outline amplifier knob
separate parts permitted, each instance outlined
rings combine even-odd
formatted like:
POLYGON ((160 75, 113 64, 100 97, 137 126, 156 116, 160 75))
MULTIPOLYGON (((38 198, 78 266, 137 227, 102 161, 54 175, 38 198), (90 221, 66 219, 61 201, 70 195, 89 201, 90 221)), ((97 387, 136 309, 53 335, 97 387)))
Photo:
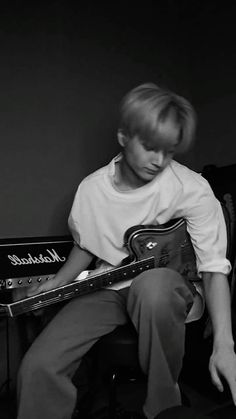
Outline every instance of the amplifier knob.
POLYGON ((39 282, 41 282, 42 278, 40 277, 36 280, 39 282))
POLYGON ((8 281, 7 283, 9 287, 10 286, 12 285, 12 281, 8 281))
POLYGON ((29 284, 33 283, 32 282, 32 278, 29 278, 28 281, 29 284))
POLYGON ((21 285, 23 281, 22 280, 18 280, 18 284, 21 285))

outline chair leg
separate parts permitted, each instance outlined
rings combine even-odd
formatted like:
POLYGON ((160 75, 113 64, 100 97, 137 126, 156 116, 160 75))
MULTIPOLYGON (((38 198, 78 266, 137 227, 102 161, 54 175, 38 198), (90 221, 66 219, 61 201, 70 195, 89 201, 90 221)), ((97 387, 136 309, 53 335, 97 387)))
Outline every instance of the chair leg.
POLYGON ((115 371, 112 371, 110 375, 109 384, 109 407, 108 405, 109 411, 109 419, 115 419, 116 417, 116 389, 117 379, 117 375, 115 371))

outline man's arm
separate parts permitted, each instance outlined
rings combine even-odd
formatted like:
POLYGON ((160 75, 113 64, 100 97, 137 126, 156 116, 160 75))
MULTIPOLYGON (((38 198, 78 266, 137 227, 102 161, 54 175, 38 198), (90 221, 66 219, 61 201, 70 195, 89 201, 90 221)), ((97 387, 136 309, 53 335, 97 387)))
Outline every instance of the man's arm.
POLYGON ((203 280, 208 310, 211 318, 213 329, 213 351, 210 360, 209 367, 213 383, 215 384, 219 391, 223 392, 223 386, 221 378, 224 377, 229 385, 234 403, 236 404, 236 356, 234 350, 234 343, 232 334, 231 311, 230 291, 227 276, 221 273, 209 273, 205 272, 203 275, 203 280))
POLYGON ((31 296, 51 289, 65 285, 71 282, 84 270, 88 267, 92 260, 94 256, 90 253, 79 246, 78 245, 74 245, 66 261, 59 271, 56 274, 54 278, 49 281, 42 283, 39 285, 28 287, 27 292, 27 296, 31 296))

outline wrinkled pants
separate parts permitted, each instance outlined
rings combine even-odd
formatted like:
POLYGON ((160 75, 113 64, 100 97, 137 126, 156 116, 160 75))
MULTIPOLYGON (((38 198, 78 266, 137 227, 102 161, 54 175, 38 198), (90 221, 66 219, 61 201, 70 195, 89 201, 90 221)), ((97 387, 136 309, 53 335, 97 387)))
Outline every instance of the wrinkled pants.
POLYGON ((99 338, 131 319, 137 329, 139 337, 139 358, 141 367, 147 375, 147 391, 146 398, 143 408, 146 415, 149 419, 154 418, 161 410, 181 404, 178 379, 181 370, 184 351, 185 329, 185 320, 188 312, 193 302, 193 295, 187 283, 180 274, 166 268, 159 268, 144 272, 135 278, 130 287, 117 291, 104 289, 72 300, 64 306, 31 345, 22 362, 18 376, 18 419, 70 419, 76 406, 77 391, 72 382, 72 378, 79 365, 82 358, 99 338))

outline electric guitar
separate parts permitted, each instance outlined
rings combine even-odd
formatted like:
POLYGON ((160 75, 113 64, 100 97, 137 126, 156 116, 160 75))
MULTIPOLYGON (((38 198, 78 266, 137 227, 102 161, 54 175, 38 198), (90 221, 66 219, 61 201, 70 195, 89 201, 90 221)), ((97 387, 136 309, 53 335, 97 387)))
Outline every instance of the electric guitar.
POLYGON ((105 287, 112 287, 113 284, 127 280, 131 280, 144 271, 158 267, 167 267, 175 270, 191 281, 199 281, 196 269, 195 255, 189 235, 186 229, 186 222, 182 219, 175 219, 165 224, 156 226, 150 225, 140 225, 129 228, 125 234, 124 239, 124 244, 128 251, 129 257, 124 259, 121 265, 103 272, 87 271, 81 273, 74 282, 48 291, 7 304, 0 304, 0 315, 13 317, 66 300, 95 291, 105 287))

